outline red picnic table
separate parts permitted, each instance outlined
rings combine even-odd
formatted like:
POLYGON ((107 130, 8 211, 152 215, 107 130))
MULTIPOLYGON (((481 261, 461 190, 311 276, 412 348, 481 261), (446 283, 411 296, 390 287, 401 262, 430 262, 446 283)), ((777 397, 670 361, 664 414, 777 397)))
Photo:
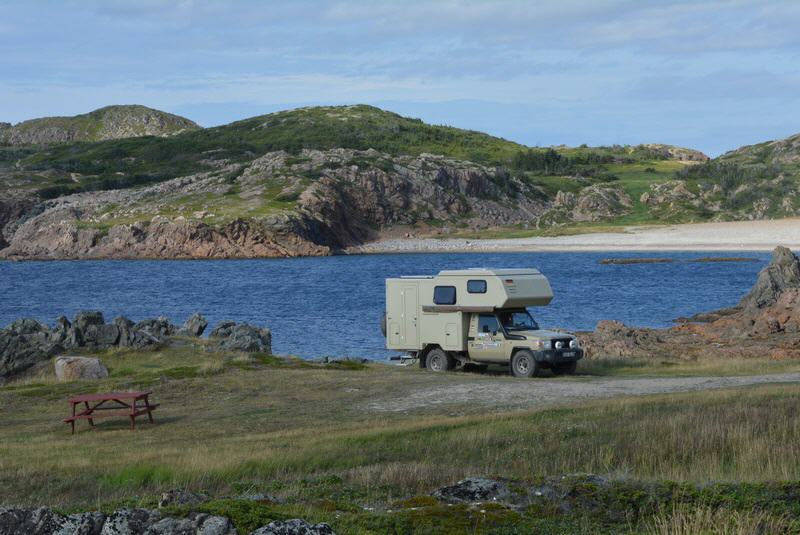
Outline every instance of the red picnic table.
POLYGON ((76 396, 67 400, 71 405, 72 413, 71 417, 64 419, 64 423, 69 423, 73 434, 75 433, 75 421, 82 419, 88 420, 91 426, 95 426, 93 419, 97 418, 118 416, 130 418, 130 429, 135 430, 135 417, 147 414, 149 421, 153 423, 152 411, 156 409, 159 405, 149 403, 148 397, 153 392, 135 391, 128 392, 115 392, 88 394, 76 396), (84 409, 77 414, 76 409, 79 404, 84 404, 84 409))

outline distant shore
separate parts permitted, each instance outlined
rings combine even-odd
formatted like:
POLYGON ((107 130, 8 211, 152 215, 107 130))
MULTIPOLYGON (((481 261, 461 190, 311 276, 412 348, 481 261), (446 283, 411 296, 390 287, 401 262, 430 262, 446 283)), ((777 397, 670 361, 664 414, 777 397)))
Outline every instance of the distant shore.
POLYGON ((349 254, 447 252, 560 251, 691 251, 762 251, 771 250, 779 244, 795 250, 800 249, 800 218, 774 220, 725 222, 654 226, 620 227, 619 232, 606 232, 559 236, 500 239, 421 238, 400 238, 380 240, 348 249, 349 254))

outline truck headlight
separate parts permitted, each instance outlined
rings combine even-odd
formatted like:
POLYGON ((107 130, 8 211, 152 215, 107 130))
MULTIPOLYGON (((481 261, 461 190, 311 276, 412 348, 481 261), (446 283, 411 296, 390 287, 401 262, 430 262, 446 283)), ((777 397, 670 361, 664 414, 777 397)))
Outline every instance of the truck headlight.
POLYGON ((578 348, 579 346, 578 340, 576 339, 572 339, 569 344, 569 347, 572 349, 578 348))

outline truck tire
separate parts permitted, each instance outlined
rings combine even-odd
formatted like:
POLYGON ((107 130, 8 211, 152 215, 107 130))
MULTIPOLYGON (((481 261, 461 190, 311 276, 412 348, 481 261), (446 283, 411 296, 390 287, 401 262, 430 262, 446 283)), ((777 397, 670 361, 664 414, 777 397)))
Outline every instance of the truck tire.
POLYGON ((556 375, 571 375, 575 373, 576 369, 576 362, 570 362, 566 363, 555 364, 553 367, 553 373, 556 375))
POLYGON ((532 352, 527 350, 520 350, 513 354, 510 367, 512 375, 516 377, 526 377, 528 378, 538 374, 540 369, 539 363, 536 361, 532 352))
POLYGON ((426 367, 433 372, 442 372, 452 370, 455 365, 455 359, 444 351, 437 348, 428 352, 426 358, 426 367))
POLYGON ((384 337, 388 336, 387 335, 387 323, 386 316, 387 315, 383 314, 380 321, 380 325, 381 331, 384 337))

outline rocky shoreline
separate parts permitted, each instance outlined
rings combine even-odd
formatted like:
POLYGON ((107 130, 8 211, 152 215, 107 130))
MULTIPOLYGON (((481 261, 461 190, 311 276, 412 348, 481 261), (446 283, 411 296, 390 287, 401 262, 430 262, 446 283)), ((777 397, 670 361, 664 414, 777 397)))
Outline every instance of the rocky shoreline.
MULTIPOLYGON (((43 365, 47 365, 52 357, 74 350, 99 350, 113 348, 151 349, 170 342, 172 338, 178 336, 200 338, 209 323, 199 312, 194 314, 180 327, 174 325, 165 317, 146 319, 135 323, 124 316, 120 316, 107 323, 100 311, 85 311, 77 314, 72 321, 61 315, 52 328, 30 318, 23 318, 0 330, 0 384, 13 377, 43 365)), ((209 339, 222 350, 272 353, 272 336, 270 330, 245 323, 222 321, 209 333, 209 339)))

